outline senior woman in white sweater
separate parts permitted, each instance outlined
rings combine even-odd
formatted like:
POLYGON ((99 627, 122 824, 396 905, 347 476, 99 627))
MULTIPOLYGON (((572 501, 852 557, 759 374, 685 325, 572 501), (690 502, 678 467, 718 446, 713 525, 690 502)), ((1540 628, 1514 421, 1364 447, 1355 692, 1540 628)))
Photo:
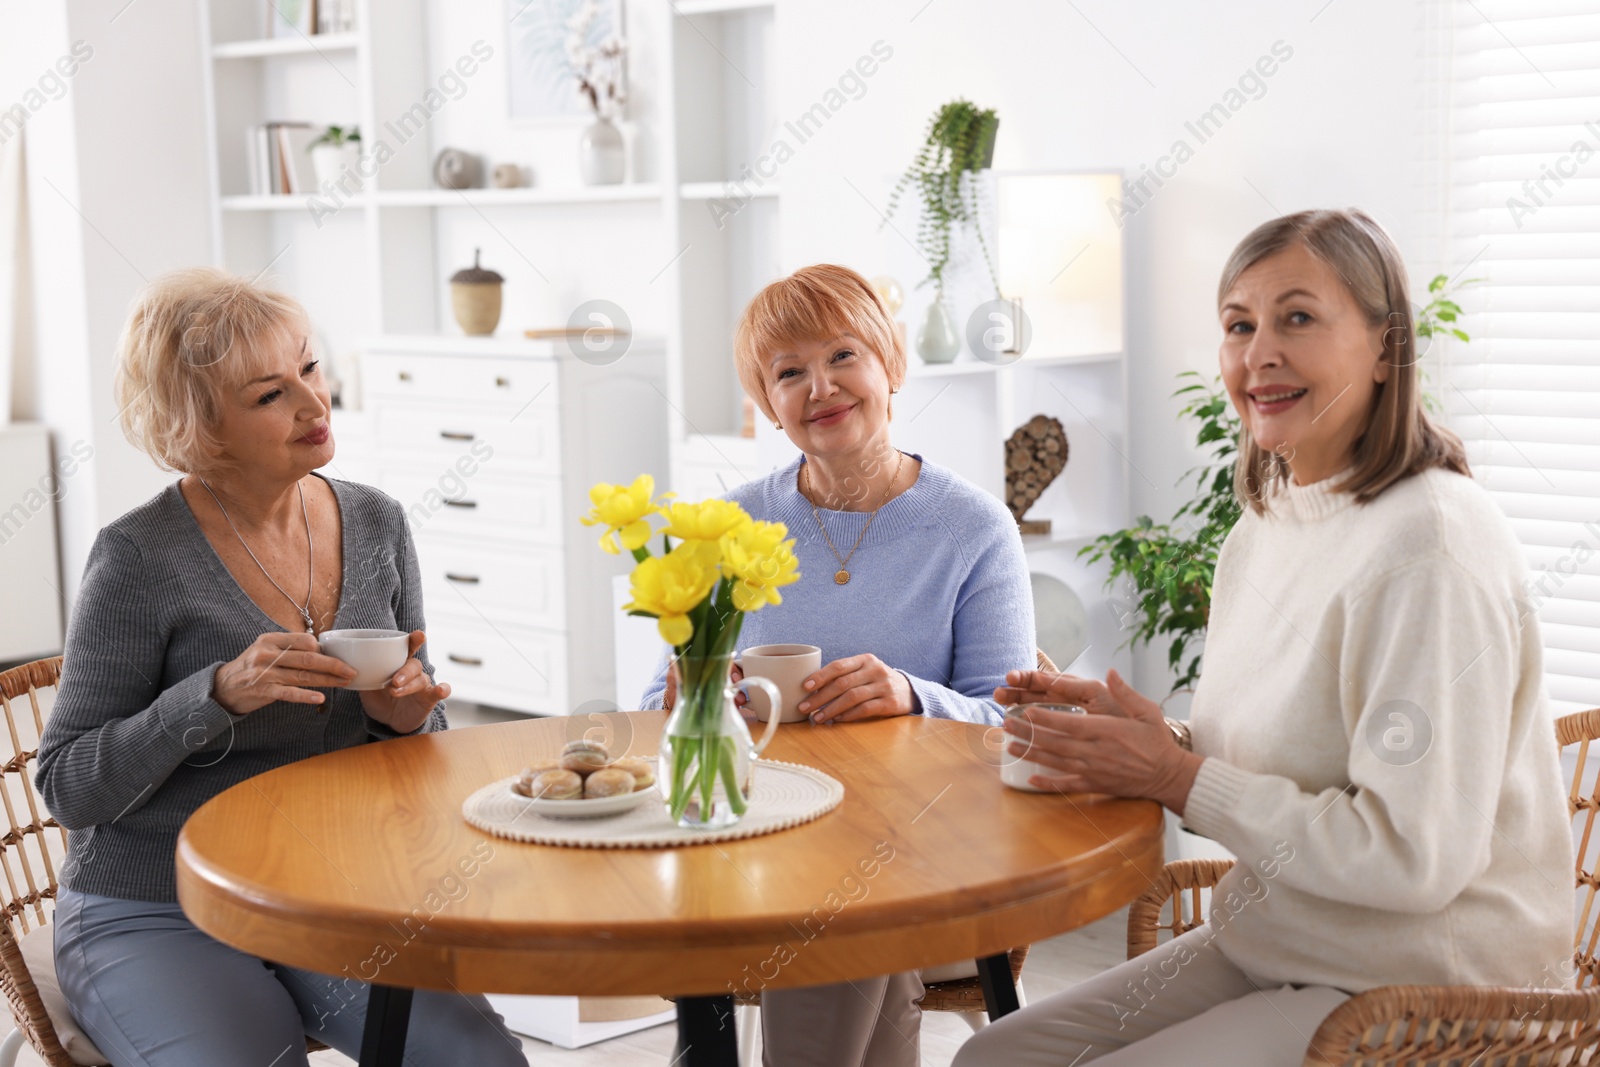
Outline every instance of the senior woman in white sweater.
POLYGON ((1035 782, 1055 789, 1157 799, 1239 858, 1214 892, 1210 923, 979 1032, 958 1054, 956 1065, 1299 1064, 1320 1021, 1350 994, 1386 984, 1548 985, 1566 973, 1572 938, 1572 847, 1555 742, 1544 696, 1538 620, 1520 612, 1523 554, 1499 508, 1470 477, 1459 440, 1427 419, 1420 399, 1405 267, 1389 236, 1362 212, 1309 211, 1267 222, 1247 236, 1227 262, 1219 288, 1222 377, 1243 424, 1236 488, 1245 510, 1219 553, 1205 657, 1189 720, 1192 752, 1152 703, 1112 672, 1104 681, 1016 670, 996 696, 1004 703, 1062 699, 1087 707, 1088 717, 1030 711, 1012 746, 1056 772, 1035 782))

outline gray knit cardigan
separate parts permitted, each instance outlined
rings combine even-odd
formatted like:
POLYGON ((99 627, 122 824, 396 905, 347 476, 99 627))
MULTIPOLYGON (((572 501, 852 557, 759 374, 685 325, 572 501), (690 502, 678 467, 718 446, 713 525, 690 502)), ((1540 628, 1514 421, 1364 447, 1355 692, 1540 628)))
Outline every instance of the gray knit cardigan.
MULTIPOLYGON (((102 529, 93 546, 69 625, 60 688, 40 743, 36 783, 51 814, 71 832, 61 882, 73 890, 128 899, 175 902, 175 842, 186 819, 205 801, 246 778, 307 757, 397 735, 365 714, 356 691, 326 688, 323 705, 275 702, 244 716, 234 716, 211 698, 214 673, 264 633, 284 631, 245 594, 211 547, 175 483, 102 529)), ((342 524, 342 587, 335 628, 424 629, 419 567, 402 506, 370 486, 326 477, 337 498, 342 524)), ((447 729, 443 703, 439 703, 417 733, 447 729)), ((425 645, 418 657, 431 676, 425 645)))

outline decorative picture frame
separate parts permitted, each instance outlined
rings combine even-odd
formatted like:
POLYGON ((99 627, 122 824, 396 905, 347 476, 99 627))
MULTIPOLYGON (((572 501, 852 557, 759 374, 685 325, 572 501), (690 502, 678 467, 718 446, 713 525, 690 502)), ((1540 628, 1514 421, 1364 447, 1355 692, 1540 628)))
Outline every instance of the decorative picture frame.
MULTIPOLYGON (((612 38, 626 38, 623 0, 507 0, 506 54, 507 58, 507 118, 514 123, 533 125, 582 123, 594 119, 595 113, 579 90, 577 74, 569 58, 568 45, 572 21, 592 5, 596 10, 584 42, 593 48, 612 38)), ((626 55, 619 64, 620 89, 626 93, 626 55)))

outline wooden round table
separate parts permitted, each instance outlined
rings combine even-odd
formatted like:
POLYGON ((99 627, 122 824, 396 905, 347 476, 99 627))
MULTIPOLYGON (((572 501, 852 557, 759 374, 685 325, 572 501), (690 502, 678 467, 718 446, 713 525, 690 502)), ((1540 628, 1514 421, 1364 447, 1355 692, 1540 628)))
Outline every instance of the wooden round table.
POLYGON ((459 809, 470 793, 539 759, 552 758, 576 735, 602 736, 636 754, 655 754, 663 712, 520 721, 372 743, 286 765, 232 787, 196 810, 182 831, 177 852, 178 897, 187 916, 208 935, 262 958, 373 983, 361 1063, 399 1063, 412 988, 551 995, 676 994, 690 1062, 728 1062, 732 1028, 718 1022, 730 992, 823 984, 969 959, 984 960, 985 989, 1003 973, 991 1013, 1015 1004, 1004 952, 1097 920, 1133 899, 1161 868, 1163 815, 1155 802, 1021 793, 1001 786, 994 763, 1000 734, 991 728, 918 716, 835 726, 783 725, 764 755, 825 770, 846 786, 842 805, 807 825, 752 839, 667 849, 598 850, 531 845, 492 837, 466 824, 459 809))

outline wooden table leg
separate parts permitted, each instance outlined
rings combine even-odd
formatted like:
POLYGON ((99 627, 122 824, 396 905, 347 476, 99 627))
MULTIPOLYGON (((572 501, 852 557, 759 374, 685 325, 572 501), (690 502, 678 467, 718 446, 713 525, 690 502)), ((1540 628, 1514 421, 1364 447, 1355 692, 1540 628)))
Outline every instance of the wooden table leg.
POLYGON ((1020 1009, 1020 1005, 1011 968, 1009 952, 977 960, 980 983, 984 994, 989 1020, 992 1022, 1020 1009))
POLYGON ((732 996, 679 996, 676 1003, 679 1047, 682 1051, 684 1067, 738 1067, 739 1061, 732 996))
POLYGON ((413 996, 413 990, 373 984, 369 988, 369 996, 359 1062, 360 1067, 402 1067, 402 1063, 413 996))

